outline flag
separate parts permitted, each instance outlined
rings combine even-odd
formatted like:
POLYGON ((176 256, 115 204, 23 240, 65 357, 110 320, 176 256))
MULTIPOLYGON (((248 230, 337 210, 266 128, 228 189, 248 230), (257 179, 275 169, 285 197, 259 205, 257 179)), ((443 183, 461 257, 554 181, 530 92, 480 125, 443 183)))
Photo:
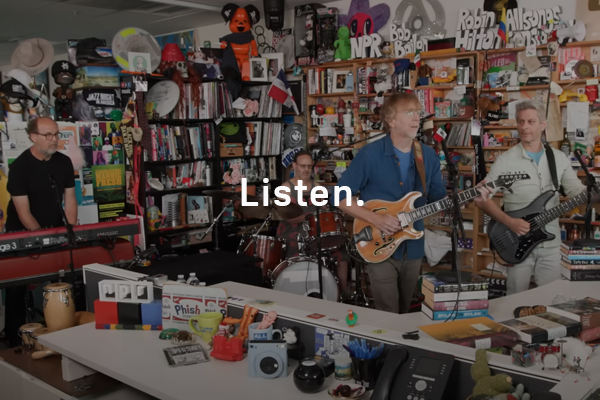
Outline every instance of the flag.
POLYGON ((414 61, 415 67, 417 70, 419 69, 421 65, 421 61, 420 50, 418 49, 416 49, 414 57, 414 61))
POLYGON ((507 34, 506 13, 506 8, 503 8, 502 12, 502 16, 498 27, 498 36, 499 36, 505 45, 507 42, 507 34))
POLYGON ((435 134, 434 133, 433 139, 440 143, 446 138, 447 134, 442 128, 443 127, 439 127, 435 134))
POLYGON ((299 111, 283 69, 280 69, 269 90, 268 95, 285 106, 289 108, 293 108, 297 115, 299 115, 299 111))

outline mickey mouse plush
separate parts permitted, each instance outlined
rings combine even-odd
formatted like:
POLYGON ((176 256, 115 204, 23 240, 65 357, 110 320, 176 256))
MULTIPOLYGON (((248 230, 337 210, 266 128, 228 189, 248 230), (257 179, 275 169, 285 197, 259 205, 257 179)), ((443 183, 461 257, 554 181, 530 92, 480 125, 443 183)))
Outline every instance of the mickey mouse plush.
MULTIPOLYGON (((227 75, 225 70, 230 69, 238 80, 241 71, 241 79, 245 81, 250 81, 250 74, 249 53, 254 57, 258 56, 258 49, 251 30, 252 26, 258 23, 260 19, 260 14, 258 9, 252 5, 248 5, 243 8, 231 3, 224 5, 221 13, 226 23, 229 23, 229 28, 232 33, 220 39, 221 43, 220 47, 224 49, 223 56, 223 63, 224 75, 227 75)), ((233 95, 237 96, 238 91, 233 95)))

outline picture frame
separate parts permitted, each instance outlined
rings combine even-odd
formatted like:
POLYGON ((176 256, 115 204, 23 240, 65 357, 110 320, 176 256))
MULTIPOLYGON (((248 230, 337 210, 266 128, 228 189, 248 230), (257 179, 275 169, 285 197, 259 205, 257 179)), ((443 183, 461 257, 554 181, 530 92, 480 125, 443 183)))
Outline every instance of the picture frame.
POLYGON ((348 70, 334 70, 333 73, 333 78, 332 93, 345 93, 346 91, 346 81, 347 75, 351 72, 348 70))
POLYGON ((250 81, 261 82, 268 82, 268 77, 267 58, 249 58, 250 66, 250 81))
POLYGON ((269 82, 273 82, 275 79, 280 69, 284 68, 284 53, 270 53, 266 54, 267 62, 267 73, 269 82))

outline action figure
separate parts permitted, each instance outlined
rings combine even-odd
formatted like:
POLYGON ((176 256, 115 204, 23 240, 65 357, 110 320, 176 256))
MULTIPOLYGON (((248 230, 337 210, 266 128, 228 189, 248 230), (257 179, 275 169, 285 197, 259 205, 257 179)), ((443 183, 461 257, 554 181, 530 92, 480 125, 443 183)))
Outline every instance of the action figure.
POLYGON ((332 18, 327 18, 324 25, 322 33, 322 45, 325 50, 333 50, 334 43, 335 39, 335 28, 332 22, 332 18))
POLYGON ((61 86, 54 90, 53 95, 55 98, 55 111, 57 120, 68 120, 72 119, 73 108, 72 103, 76 93, 69 87, 75 81, 76 71, 75 66, 69 62, 63 60, 54 63, 51 70, 55 83, 61 86))
POLYGON ((306 26, 305 24, 306 31, 304 36, 299 42, 305 49, 304 55, 310 55, 314 45, 313 24, 313 16, 310 14, 306 16, 306 26))
POLYGON ((334 43, 334 47, 336 48, 335 55, 335 61, 342 60, 348 60, 351 56, 350 32, 348 26, 343 26, 339 28, 337 33, 338 39, 334 43))

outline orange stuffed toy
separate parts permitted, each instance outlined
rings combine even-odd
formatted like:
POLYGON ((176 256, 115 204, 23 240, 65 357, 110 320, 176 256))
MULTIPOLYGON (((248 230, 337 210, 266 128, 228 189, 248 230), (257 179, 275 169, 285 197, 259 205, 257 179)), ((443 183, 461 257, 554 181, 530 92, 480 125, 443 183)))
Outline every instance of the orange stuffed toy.
MULTIPOLYGON (((250 55, 254 57, 258 56, 258 47, 251 30, 252 26, 259 22, 260 18, 259 10, 255 6, 251 5, 242 8, 234 4, 229 3, 224 6, 221 13, 226 23, 229 22, 229 28, 232 33, 220 39, 221 42, 220 47, 224 49, 223 58, 223 63, 224 75, 227 75, 224 69, 231 69, 235 77, 238 77, 241 72, 241 79, 245 81, 250 81, 250 66, 249 59, 250 55), (237 64, 237 69, 234 65, 237 64)), ((233 93, 236 97, 238 93, 233 93)))

